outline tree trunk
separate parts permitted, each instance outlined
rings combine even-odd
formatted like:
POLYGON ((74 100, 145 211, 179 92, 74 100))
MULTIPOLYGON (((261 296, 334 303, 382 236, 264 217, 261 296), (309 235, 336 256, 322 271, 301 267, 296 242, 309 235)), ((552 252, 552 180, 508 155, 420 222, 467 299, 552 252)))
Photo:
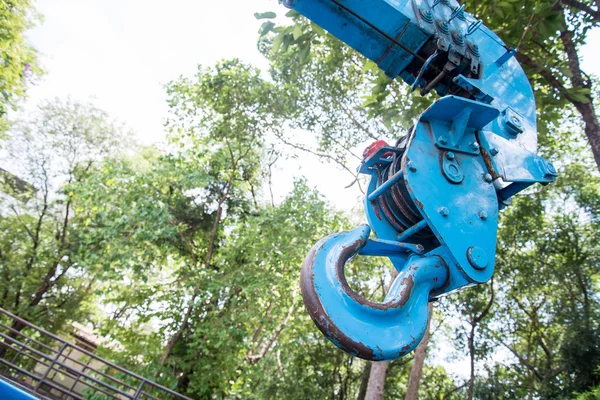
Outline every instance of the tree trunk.
POLYGON ((389 362, 372 362, 366 395, 365 400, 384 400, 384 393, 385 383, 387 375, 387 371, 389 362))
POLYGON ((569 30, 564 10, 562 10, 562 17, 565 28, 561 33, 561 39, 567 55, 572 85, 575 88, 587 89, 590 93, 585 96, 588 102, 583 102, 572 99, 570 99, 572 103, 581 115, 585 125, 585 132, 590 144, 598 168, 600 171, 600 123, 594 107, 592 92, 593 86, 592 81, 586 77, 581 68, 580 60, 574 40, 574 36, 573 32, 569 30))
MULTIPOLYGON (((384 398, 384 390, 388 367, 389 362, 371 362, 370 374, 368 380, 368 384, 365 397, 365 400, 380 400, 384 398)), ((387 293, 398 275, 398 271, 392 267, 390 284, 383 290, 387 293)))
POLYGON ((287 314, 283 321, 278 325, 265 345, 264 345, 259 353, 255 355, 250 355, 246 357, 250 365, 254 365, 260 361, 267 353, 271 348, 275 342, 278 338, 280 334, 287 324, 292 316, 295 309, 295 293, 294 295, 294 299, 290 308, 289 309, 287 314))
MULTIPOLYGON (((580 114, 583 120, 585 128, 585 133, 588 139, 598 169, 600 172, 600 122, 593 103, 593 95, 591 91, 593 88, 593 83, 582 70, 577 47, 574 40, 574 33, 569 28, 564 10, 561 2, 557 2, 555 10, 560 13, 563 23, 563 29, 560 36, 568 63, 571 76, 571 86, 576 89, 587 89, 591 93, 584 95, 588 100, 582 102, 572 97, 569 93, 569 89, 561 80, 559 76, 554 74, 549 68, 545 67, 545 60, 536 60, 521 52, 517 53, 516 58, 521 64, 529 67, 542 76, 548 83, 552 87, 556 89, 559 93, 570 101, 580 114)), ((596 12, 590 13, 589 9, 583 3, 563 0, 564 4, 571 6, 575 5, 582 11, 587 11, 589 15, 600 21, 600 12, 596 12)))
POLYGON ((359 392, 357 396, 357 400, 365 400, 367 390, 369 381, 372 363, 368 361, 366 361, 363 370, 359 392))
MULTIPOLYGON (((189 306, 179 328, 176 332, 171 338, 168 342, 163 351, 159 360, 159 365, 163 366, 173 350, 176 344, 180 339, 183 335, 188 326, 188 322, 191 316, 193 309, 193 305, 195 300, 197 296, 197 293, 194 293, 189 306)), ((161 372, 157 371, 155 377, 161 372)))
POLYGON ((407 392, 406 393, 405 400, 418 400, 418 392, 424 364, 427 353, 427 348, 430 336, 430 326, 433 308, 433 303, 428 303, 429 317, 427 329, 421 342, 416 349, 413 362, 409 376, 407 392))
POLYGON ((576 103, 575 105, 582 117, 585 124, 585 132, 591 147, 598 170, 600 171, 600 124, 593 105, 591 102, 586 104, 576 103))

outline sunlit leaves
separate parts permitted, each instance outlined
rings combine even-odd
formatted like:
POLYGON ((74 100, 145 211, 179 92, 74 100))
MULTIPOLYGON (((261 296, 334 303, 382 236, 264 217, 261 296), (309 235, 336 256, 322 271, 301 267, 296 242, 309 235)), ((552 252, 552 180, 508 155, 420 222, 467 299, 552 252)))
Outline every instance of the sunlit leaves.
MULTIPOLYGON (((23 35, 26 30, 31 27, 36 17, 32 18, 32 1, 27 0, 0 1, 0 58, 3 62, 0 62, 0 119, 3 125, 4 121, 2 117, 10 107, 14 107, 17 100, 23 97, 27 86, 33 77, 41 73, 38 63, 36 51, 26 43, 23 35)), ((4 129, 0 125, 0 133, 4 129)))

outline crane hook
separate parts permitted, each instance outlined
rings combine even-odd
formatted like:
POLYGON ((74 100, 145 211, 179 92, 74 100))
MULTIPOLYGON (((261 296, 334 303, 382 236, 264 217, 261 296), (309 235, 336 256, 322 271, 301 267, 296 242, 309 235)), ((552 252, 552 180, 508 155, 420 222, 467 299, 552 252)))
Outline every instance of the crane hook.
POLYGON ((352 257, 356 256, 369 240, 370 230, 369 225, 362 225, 350 231, 337 233, 323 239, 314 246, 304 261, 301 276, 301 287, 304 301, 311 318, 330 341, 340 348, 353 355, 364 359, 377 361, 395 359, 403 356, 413 350, 421 341, 427 328, 429 313, 427 305, 432 291, 442 288, 448 280, 449 270, 441 257, 413 255, 408 257, 391 286, 383 303, 376 303, 365 299, 350 288, 344 274, 345 265, 352 257))

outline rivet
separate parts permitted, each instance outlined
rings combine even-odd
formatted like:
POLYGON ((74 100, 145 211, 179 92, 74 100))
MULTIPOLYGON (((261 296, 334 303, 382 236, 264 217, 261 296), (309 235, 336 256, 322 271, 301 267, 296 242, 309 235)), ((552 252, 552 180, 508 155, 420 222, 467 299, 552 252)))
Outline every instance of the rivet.
POLYGON ((486 220, 488 217, 488 216, 487 212, 486 212, 482 210, 482 211, 479 212, 478 215, 482 220, 486 220))
POLYGON ((444 136, 440 136, 438 139, 439 143, 441 143, 443 145, 447 144, 447 138, 444 136))
POLYGON ((448 208, 444 207, 440 207, 438 211, 441 216, 446 217, 449 215, 449 211, 448 208))
POLYGON ((446 155, 445 155, 448 160, 454 160, 455 158, 455 156, 453 152, 447 152, 446 155))
POLYGON ((470 146, 472 150, 477 151, 481 148, 480 147, 478 143, 476 142, 472 142, 470 146))
POLYGON ((492 174, 486 173, 484 176, 484 180, 489 183, 491 183, 493 179, 494 178, 490 175, 492 174))
POLYGON ((411 161, 409 161, 407 165, 409 170, 413 172, 416 172, 417 170, 417 168, 415 164, 411 161))

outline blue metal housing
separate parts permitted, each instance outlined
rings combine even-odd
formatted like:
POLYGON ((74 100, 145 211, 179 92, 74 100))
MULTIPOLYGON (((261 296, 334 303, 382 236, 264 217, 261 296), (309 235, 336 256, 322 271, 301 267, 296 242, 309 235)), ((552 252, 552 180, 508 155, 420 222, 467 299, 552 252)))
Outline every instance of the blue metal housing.
POLYGON ((27 392, 19 388, 14 384, 9 382, 1 377, 0 379, 0 399, 21 400, 37 400, 38 398, 27 392))
POLYGON ((317 325, 334 344, 356 356, 373 360, 389 360, 403 356, 419 343, 427 326, 427 301, 466 286, 486 282, 493 276, 499 210, 509 204, 510 197, 537 182, 546 184, 555 180, 557 175, 553 165, 537 155, 536 107, 532 89, 523 70, 514 57, 516 53, 454 0, 284 0, 284 4, 304 15, 373 61, 391 78, 399 77, 423 94, 433 90, 444 97, 434 102, 419 118, 402 147, 384 146, 366 157, 359 171, 372 177, 364 200, 368 224, 352 231, 333 235, 320 241, 307 257, 303 266, 301 285, 307 309, 317 325), (389 257, 399 274, 383 304, 373 303, 360 297, 348 287, 343 272, 346 261, 357 254, 389 257))

